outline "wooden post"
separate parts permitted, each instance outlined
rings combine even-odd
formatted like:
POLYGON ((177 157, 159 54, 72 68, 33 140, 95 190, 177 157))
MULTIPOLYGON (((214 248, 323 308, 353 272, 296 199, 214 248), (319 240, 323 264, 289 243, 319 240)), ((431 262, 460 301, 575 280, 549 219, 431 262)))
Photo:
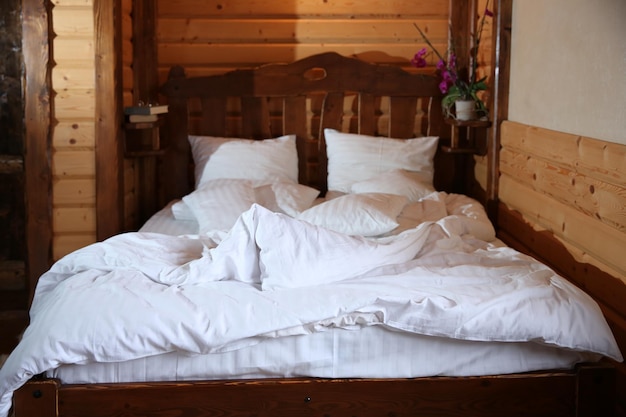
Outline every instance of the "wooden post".
POLYGON ((24 142, 25 148, 24 167, 26 202, 26 225, 27 269, 29 298, 31 302, 38 278, 50 267, 52 260, 52 225, 51 206, 52 192, 50 150, 50 126, 51 122, 50 97, 49 34, 49 18, 48 1, 23 1, 22 7, 23 23, 23 47, 25 74, 24 101, 25 131, 24 142))
POLYGON ((122 110, 121 21, 121 0, 94 0, 94 24, 96 36, 95 50, 96 86, 95 134, 96 152, 96 183, 97 239, 102 240, 120 232, 123 227, 123 178, 122 173, 123 165, 122 110))
POLYGON ((494 26, 492 46, 492 69, 490 90, 492 91, 490 104, 492 124, 487 142, 487 162, 488 168, 485 205, 489 217, 497 229, 499 168, 499 154, 500 148, 501 122, 508 119, 511 36, 512 12, 512 0, 495 0, 493 7, 494 18, 493 22, 494 26))

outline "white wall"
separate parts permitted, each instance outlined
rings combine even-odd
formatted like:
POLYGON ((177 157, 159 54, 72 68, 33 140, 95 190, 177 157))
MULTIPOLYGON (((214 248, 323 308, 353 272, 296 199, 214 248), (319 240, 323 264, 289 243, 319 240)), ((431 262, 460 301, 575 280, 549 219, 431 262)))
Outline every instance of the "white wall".
POLYGON ((521 123, 617 143, 626 144, 626 0, 513 0, 511 75, 509 119, 521 123))

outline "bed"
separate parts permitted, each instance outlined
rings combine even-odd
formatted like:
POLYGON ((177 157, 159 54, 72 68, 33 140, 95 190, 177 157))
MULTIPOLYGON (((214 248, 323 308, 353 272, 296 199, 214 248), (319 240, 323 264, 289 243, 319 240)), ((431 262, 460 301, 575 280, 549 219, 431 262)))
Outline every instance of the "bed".
POLYGON ((246 416, 275 415, 349 416, 458 415, 606 416, 612 414, 613 370, 602 358, 623 359, 596 302, 545 266, 500 243, 480 203, 461 193, 467 172, 467 156, 448 147, 449 128, 443 121, 436 79, 327 52, 288 64, 277 64, 215 76, 187 78, 182 68, 174 67, 162 89, 169 107, 162 140, 168 148, 160 163, 163 174, 159 189, 163 207, 136 233, 126 233, 84 248, 60 260, 40 279, 31 311, 31 323, 21 342, 0 371, 1 417, 12 407, 15 416, 216 415, 246 416))

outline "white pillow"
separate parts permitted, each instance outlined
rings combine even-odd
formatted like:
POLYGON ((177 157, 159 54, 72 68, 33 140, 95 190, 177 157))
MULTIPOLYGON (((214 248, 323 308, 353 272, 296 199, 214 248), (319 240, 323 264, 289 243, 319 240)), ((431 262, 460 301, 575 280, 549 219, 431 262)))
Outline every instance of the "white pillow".
POLYGON ((310 207, 318 196, 320 191, 310 187, 293 182, 278 181, 270 184, 255 188, 256 202, 260 205, 272 211, 286 214, 292 217, 295 217, 310 207))
POLYGON ((189 140, 195 167, 195 174, 196 188, 200 187, 204 182, 214 179, 223 178, 245 179, 253 181, 255 186, 271 183, 276 180, 298 182, 298 159, 295 135, 286 135, 274 139, 256 140, 189 135, 189 140))
POLYGON ((171 208, 173 216, 176 220, 195 221, 196 217, 195 216, 187 204, 183 200, 179 200, 172 204, 171 208))
POLYGON ((233 179, 218 179, 205 182, 202 186, 191 193, 183 197, 183 201, 188 205, 199 224, 199 233, 204 234, 214 231, 228 231, 232 227, 239 216, 250 208, 255 202, 255 196, 254 189, 251 182, 247 180, 233 179))
POLYGON ((420 175, 415 173, 404 170, 390 170, 378 176, 354 183, 351 187, 350 192, 355 193, 386 193, 406 196, 410 202, 415 202, 436 191, 430 183, 426 183, 420 180, 420 175))
POLYGON ((380 193, 364 193, 362 194, 347 194, 319 204, 308 209, 301 213, 297 218, 334 231, 350 235, 367 236, 376 236, 389 232, 398 226, 396 219, 407 202, 407 197, 397 195, 380 193))
POLYGON ((362 181, 394 169, 402 169, 414 172, 419 176, 420 180, 428 184, 432 184, 434 172, 433 159, 437 149, 438 137, 425 137, 409 139, 396 139, 338 132, 332 129, 325 129, 325 139, 327 148, 328 164, 328 189, 347 193, 355 182, 362 181))

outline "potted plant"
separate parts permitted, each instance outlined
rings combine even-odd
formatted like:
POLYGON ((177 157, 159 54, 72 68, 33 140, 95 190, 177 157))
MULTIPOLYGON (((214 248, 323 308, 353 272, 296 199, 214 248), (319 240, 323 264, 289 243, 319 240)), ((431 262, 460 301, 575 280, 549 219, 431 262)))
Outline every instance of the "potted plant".
MULTIPOLYGON (((477 31, 471 35, 472 39, 470 54, 471 63, 467 80, 460 76, 457 64, 454 42, 450 42, 446 57, 435 48, 426 35, 418 25, 414 24, 424 40, 438 58, 436 68, 442 79, 439 85, 440 90, 444 95, 442 102, 443 114, 448 117, 454 117, 460 120, 470 120, 478 117, 487 116, 487 109, 476 93, 487 90, 486 77, 477 79, 478 57, 478 51, 485 22, 487 17, 492 17, 493 13, 488 9, 489 3, 488 1, 486 7, 480 20, 477 31), (455 112, 451 111, 454 105, 455 112)), ((427 62, 428 49, 424 47, 417 52, 411 61, 411 65, 418 68, 427 67, 427 62)))

